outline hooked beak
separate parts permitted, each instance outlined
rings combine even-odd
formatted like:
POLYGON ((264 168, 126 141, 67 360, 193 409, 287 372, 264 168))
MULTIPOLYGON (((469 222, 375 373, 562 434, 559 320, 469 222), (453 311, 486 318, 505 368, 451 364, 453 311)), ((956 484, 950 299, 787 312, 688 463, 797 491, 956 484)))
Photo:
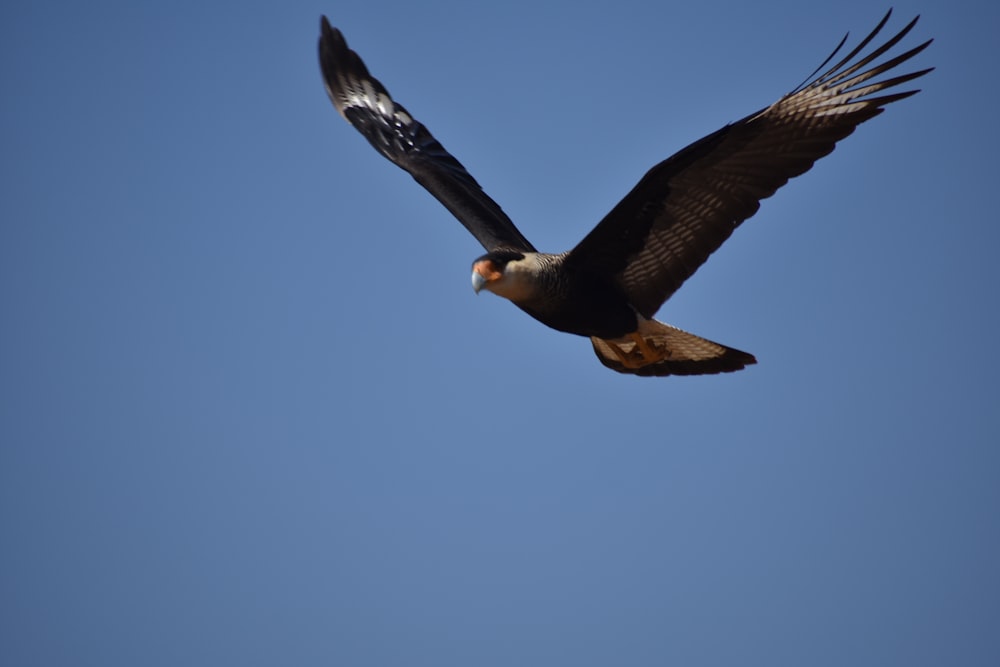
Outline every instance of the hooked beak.
POLYGON ((477 294, 485 287, 499 280, 503 277, 503 273, 491 259, 483 259, 475 262, 472 268, 472 274, 471 279, 473 288, 477 294))
POLYGON ((486 284, 487 280, 482 274, 477 271, 473 270, 471 278, 472 286, 477 295, 486 284))

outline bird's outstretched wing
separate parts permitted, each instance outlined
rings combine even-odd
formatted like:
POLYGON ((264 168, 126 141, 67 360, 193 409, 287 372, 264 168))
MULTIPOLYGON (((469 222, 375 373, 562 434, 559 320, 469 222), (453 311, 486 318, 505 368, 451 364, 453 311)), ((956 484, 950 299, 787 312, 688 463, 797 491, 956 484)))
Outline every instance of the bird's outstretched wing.
MULTIPOLYGON (((865 56, 858 57, 887 23, 891 9, 877 26, 852 52, 822 74, 817 74, 772 105, 703 138, 652 168, 623 200, 567 255, 566 263, 615 276, 637 310, 648 319, 681 286, 730 235, 739 224, 757 211, 761 200, 771 195, 791 178, 806 172, 816 160, 830 153, 837 142, 852 133, 859 124, 883 112, 885 105, 915 94, 918 90, 878 94, 930 72, 931 68, 869 83, 873 78, 886 73, 921 52, 932 39, 878 65, 871 64, 900 41, 916 24, 918 16, 892 38, 865 56)), ((847 36, 817 70, 821 72, 846 42, 847 36)))
POLYGON ((325 16, 321 18, 321 34, 319 42, 319 59, 328 95, 339 113, 357 129, 384 156, 408 172, 449 210, 488 251, 508 249, 526 252, 535 250, 496 202, 488 196, 462 165, 401 105, 395 102, 381 83, 370 75, 361 58, 348 47, 340 31, 332 27, 325 16))

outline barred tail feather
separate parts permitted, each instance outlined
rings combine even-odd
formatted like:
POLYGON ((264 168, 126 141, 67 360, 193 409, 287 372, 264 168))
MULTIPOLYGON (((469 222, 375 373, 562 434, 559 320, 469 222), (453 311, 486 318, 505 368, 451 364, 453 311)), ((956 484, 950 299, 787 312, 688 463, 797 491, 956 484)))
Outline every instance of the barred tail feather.
POLYGON ((637 333, 614 339, 591 338, 595 353, 603 365, 617 372, 642 376, 697 375, 737 371, 757 362, 753 355, 711 341, 658 321, 642 319, 637 333))

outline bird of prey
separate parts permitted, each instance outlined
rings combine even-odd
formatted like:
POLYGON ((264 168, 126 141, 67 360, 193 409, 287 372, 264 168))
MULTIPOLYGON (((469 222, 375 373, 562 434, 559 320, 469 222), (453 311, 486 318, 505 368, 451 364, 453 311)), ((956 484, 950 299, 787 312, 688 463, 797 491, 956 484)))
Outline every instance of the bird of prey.
POLYGON ((358 54, 348 47, 341 33, 322 16, 318 54, 327 92, 334 106, 381 154, 406 171, 444 205, 488 251, 471 265, 474 291, 485 289, 509 300, 540 322, 557 330, 590 338, 600 362, 617 372, 643 376, 694 375, 735 371, 757 362, 751 354, 716 343, 653 319, 657 310, 760 205, 791 178, 804 173, 863 122, 881 113, 886 105, 919 92, 895 88, 926 74, 931 68, 879 79, 929 46, 931 39, 879 64, 873 64, 911 31, 919 16, 884 43, 864 53, 889 20, 891 9, 872 32, 843 58, 824 70, 844 45, 847 37, 807 80, 774 103, 695 142, 650 169, 637 184, 571 251, 554 254, 538 252, 461 164, 368 71, 358 54))

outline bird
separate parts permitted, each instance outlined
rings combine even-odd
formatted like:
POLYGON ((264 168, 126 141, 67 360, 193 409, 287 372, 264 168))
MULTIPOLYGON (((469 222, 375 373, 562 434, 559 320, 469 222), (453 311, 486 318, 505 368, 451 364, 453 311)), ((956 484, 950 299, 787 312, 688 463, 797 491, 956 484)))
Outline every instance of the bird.
POLYGON ((638 376, 701 375, 737 371, 757 362, 752 354, 709 340, 654 319, 654 314, 764 200, 829 153, 860 124, 882 113, 887 105, 920 92, 897 88, 932 71, 934 67, 883 77, 924 50, 933 40, 928 40, 881 63, 873 63, 900 42, 916 25, 919 15, 889 39, 865 52, 890 20, 891 8, 869 35, 829 68, 848 40, 849 33, 805 81, 777 101, 698 140, 653 167, 572 250, 559 253, 539 252, 458 160, 371 75, 361 58, 323 15, 320 22, 319 60, 326 91, 336 110, 387 159, 406 171, 445 207, 488 251, 472 262, 472 287, 506 298, 535 319, 556 330, 589 338, 600 363, 616 372, 638 376))

